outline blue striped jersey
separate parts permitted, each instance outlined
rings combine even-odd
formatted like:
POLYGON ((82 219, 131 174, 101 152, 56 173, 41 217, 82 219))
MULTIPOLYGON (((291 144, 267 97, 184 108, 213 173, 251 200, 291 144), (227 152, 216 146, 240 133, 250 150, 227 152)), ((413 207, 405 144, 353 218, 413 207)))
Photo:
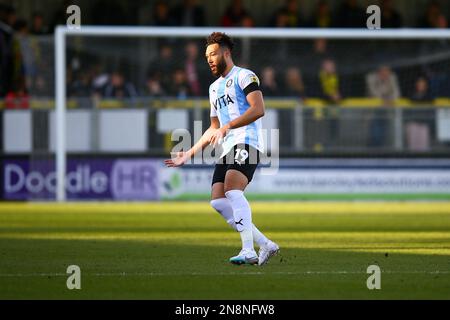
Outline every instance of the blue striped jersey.
MULTIPOLYGON (((246 96, 243 90, 254 81, 259 85, 259 79, 253 72, 247 69, 234 66, 225 77, 220 77, 209 86, 209 95, 211 107, 210 117, 218 117, 221 128, 232 120, 243 114, 250 106, 246 99, 246 96)), ((259 150, 260 152, 264 152, 261 117, 255 121, 245 126, 237 128, 231 129, 225 137, 222 146, 223 150, 220 157, 225 155, 237 144, 248 144, 259 150)))

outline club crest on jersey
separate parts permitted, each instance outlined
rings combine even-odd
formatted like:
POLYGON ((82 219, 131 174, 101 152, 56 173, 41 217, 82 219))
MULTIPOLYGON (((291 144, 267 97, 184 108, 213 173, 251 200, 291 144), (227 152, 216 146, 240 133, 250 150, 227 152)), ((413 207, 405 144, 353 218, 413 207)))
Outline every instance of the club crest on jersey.
POLYGON ((227 107, 230 103, 233 104, 234 104, 234 102, 231 98, 229 94, 225 95, 224 95, 218 98, 217 98, 215 102, 213 102, 214 107, 217 111, 217 108, 222 109, 223 107, 227 107))
POLYGON ((226 84, 226 86, 227 88, 231 86, 233 82, 233 79, 229 79, 226 84))
POLYGON ((251 82, 255 82, 255 83, 259 84, 259 81, 257 77, 255 76, 251 76, 250 78, 251 82))

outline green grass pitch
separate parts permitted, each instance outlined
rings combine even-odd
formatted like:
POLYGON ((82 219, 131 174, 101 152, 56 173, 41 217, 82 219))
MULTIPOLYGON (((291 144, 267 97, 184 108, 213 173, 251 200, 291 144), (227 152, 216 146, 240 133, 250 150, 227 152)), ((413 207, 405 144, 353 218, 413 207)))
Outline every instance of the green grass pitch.
POLYGON ((450 299, 450 202, 252 202, 254 223, 281 246, 280 255, 275 257, 265 266, 236 266, 228 263, 228 259, 240 250, 240 238, 206 202, 120 203, 31 204, 9 203, 0 204, 0 299, 450 299), (68 265, 78 265, 81 269, 81 290, 68 290, 66 285, 68 265), (366 285, 368 266, 374 264, 381 268, 381 290, 369 290, 366 285))

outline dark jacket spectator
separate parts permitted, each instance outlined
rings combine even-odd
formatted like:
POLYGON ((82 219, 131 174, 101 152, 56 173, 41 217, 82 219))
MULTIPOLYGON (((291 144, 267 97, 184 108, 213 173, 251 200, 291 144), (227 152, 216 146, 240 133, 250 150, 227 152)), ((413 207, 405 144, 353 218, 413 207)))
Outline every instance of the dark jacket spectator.
POLYGON ((261 75, 261 83, 260 87, 262 92, 264 96, 279 96, 280 94, 280 89, 276 81, 276 75, 275 70, 272 66, 267 66, 262 70, 261 75))
POLYGON ((13 66, 13 29, 7 24, 9 12, 9 8, 1 3, 0 6, 0 70, 0 97, 2 97, 12 90, 13 66))
POLYGON ((399 12, 394 9, 392 0, 382 0, 380 8, 381 8, 381 27, 384 28, 401 28, 403 23, 402 21, 402 17, 399 13, 399 12))
POLYGON ((104 90, 103 96, 106 98, 125 99, 123 98, 131 99, 137 97, 137 92, 133 84, 125 81, 124 76, 119 72, 112 72, 109 82, 106 86, 104 90))
POLYGON ((185 99, 190 96, 192 96, 192 92, 188 83, 186 74, 183 69, 179 68, 177 68, 173 74, 172 77, 172 82, 170 87, 169 88, 169 95, 177 98, 178 99, 185 99))
POLYGON ((196 3, 196 0, 183 0, 183 3, 177 6, 173 9, 171 14, 174 18, 176 25, 181 26, 205 26, 205 18, 204 11, 202 7, 196 3))
POLYGON ((421 103, 422 102, 429 102, 433 100, 433 97, 429 89, 427 78, 421 77, 416 80, 414 91, 411 97, 411 100, 415 102, 421 103))
POLYGON ((174 59, 173 54, 173 50, 171 46, 167 44, 162 44, 160 47, 159 56, 155 59, 149 62, 149 66, 146 74, 150 77, 156 77, 159 79, 164 90, 167 91, 170 85, 172 80, 171 75, 175 67, 174 59))
POLYGON ((74 81, 70 84, 68 92, 69 97, 77 97, 86 98, 91 97, 92 93, 93 93, 93 89, 89 73, 86 71, 82 70, 77 76, 74 81))
POLYGON ((336 19, 336 27, 345 28, 366 28, 366 19, 365 12, 362 8, 358 6, 357 0, 345 0, 338 10, 338 13, 336 19))
POLYGON ((292 97, 303 98, 305 97, 305 89, 303 81, 301 74, 300 69, 296 67, 290 67, 286 70, 285 77, 285 81, 284 85, 285 89, 284 94, 286 96, 292 97))

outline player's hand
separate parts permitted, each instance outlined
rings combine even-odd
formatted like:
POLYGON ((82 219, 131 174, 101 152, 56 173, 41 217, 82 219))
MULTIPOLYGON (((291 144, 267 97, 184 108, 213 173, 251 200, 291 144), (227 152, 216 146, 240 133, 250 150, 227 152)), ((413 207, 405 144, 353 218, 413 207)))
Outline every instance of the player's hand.
POLYGON ((218 144, 222 143, 222 142, 228 131, 229 130, 227 125, 218 129, 217 129, 211 137, 210 141, 210 145, 213 145, 214 147, 218 144))
POLYGON ((164 160, 164 162, 167 167, 178 167, 184 165, 187 161, 189 159, 187 153, 185 152, 173 152, 175 153, 171 153, 172 158, 164 160))

